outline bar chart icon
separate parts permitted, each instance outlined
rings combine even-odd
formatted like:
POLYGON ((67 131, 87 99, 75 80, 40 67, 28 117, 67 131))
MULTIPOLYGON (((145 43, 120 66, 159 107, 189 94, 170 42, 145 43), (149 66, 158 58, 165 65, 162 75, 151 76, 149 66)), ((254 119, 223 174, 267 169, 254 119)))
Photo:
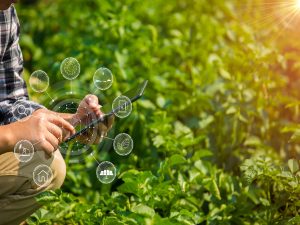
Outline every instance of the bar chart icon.
POLYGON ((113 176, 114 175, 112 171, 110 170, 104 170, 100 172, 100 176, 113 176))

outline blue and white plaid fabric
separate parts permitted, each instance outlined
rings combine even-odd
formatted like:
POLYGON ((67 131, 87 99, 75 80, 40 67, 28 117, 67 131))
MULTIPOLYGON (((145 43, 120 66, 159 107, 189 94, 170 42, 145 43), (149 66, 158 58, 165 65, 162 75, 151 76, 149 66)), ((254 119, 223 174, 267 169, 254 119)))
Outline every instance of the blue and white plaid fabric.
POLYGON ((26 84, 22 77, 23 67, 23 58, 21 50, 19 44, 20 26, 16 11, 13 5, 6 10, 0 11, 0 124, 4 125, 13 122, 17 120, 14 116, 12 112, 14 103, 18 100, 24 102, 24 104, 31 107, 31 112, 37 109, 43 107, 38 104, 30 101, 29 100, 26 84))

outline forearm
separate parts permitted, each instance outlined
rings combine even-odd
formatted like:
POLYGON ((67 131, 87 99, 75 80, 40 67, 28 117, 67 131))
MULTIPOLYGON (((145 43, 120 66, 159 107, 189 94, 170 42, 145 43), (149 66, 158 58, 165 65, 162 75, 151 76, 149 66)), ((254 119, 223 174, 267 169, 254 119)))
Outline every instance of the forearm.
POLYGON ((15 128, 13 124, 9 124, 9 125, 0 126, 0 134, 1 132, 0 139, 0 154, 13 151, 14 146, 16 141, 14 135, 14 130, 15 128))

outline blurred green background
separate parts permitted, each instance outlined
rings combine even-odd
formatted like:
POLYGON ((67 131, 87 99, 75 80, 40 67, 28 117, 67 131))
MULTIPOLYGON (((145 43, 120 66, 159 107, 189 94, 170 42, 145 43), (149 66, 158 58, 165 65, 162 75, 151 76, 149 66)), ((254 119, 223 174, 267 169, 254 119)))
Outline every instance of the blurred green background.
POLYGON ((32 99, 47 105, 50 97, 59 94, 56 85, 68 92, 69 88, 59 71, 60 64, 66 57, 74 57, 79 60, 82 70, 80 76, 72 84, 72 88, 83 96, 94 90, 92 78, 97 68, 105 66, 113 72, 115 81, 110 89, 101 94, 108 96, 116 96, 146 79, 149 83, 143 100, 135 103, 133 113, 124 120, 117 120, 109 136, 124 132, 129 133, 133 138, 135 147, 130 156, 120 157, 113 150, 108 139, 99 146, 94 146, 94 155, 99 161, 108 160, 114 163, 118 170, 118 178, 110 185, 103 185, 96 178, 95 172, 97 164, 93 158, 84 156, 81 162, 76 164, 68 163, 67 177, 62 190, 46 193, 38 199, 46 205, 28 220, 28 224, 145 224, 150 225, 187 224, 223 224, 300 224, 299 208, 300 204, 299 168, 298 157, 300 150, 299 141, 299 54, 298 9, 295 1, 283 1, 257 0, 253 1, 219 0, 153 0, 149 1, 127 0, 119 1, 103 0, 24 1, 17 8, 22 30, 21 45, 25 62, 25 75, 26 81, 34 70, 41 69, 49 73, 51 85, 46 94, 38 94, 30 91, 32 99), (287 14, 282 14, 286 10, 292 10, 287 14))

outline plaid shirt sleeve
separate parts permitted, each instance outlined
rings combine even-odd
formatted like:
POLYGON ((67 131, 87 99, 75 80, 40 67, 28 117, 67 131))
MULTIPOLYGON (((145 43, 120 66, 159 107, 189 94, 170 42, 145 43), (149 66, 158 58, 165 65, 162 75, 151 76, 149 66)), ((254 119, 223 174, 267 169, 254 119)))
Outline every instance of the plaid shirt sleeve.
POLYGON ((22 77, 23 69, 23 58, 19 44, 20 26, 16 11, 13 5, 6 10, 0 11, 0 124, 7 124, 18 120, 13 112, 13 107, 16 102, 22 101, 25 105, 29 107, 30 113, 37 109, 42 108, 42 106, 29 100, 26 84, 22 77))

